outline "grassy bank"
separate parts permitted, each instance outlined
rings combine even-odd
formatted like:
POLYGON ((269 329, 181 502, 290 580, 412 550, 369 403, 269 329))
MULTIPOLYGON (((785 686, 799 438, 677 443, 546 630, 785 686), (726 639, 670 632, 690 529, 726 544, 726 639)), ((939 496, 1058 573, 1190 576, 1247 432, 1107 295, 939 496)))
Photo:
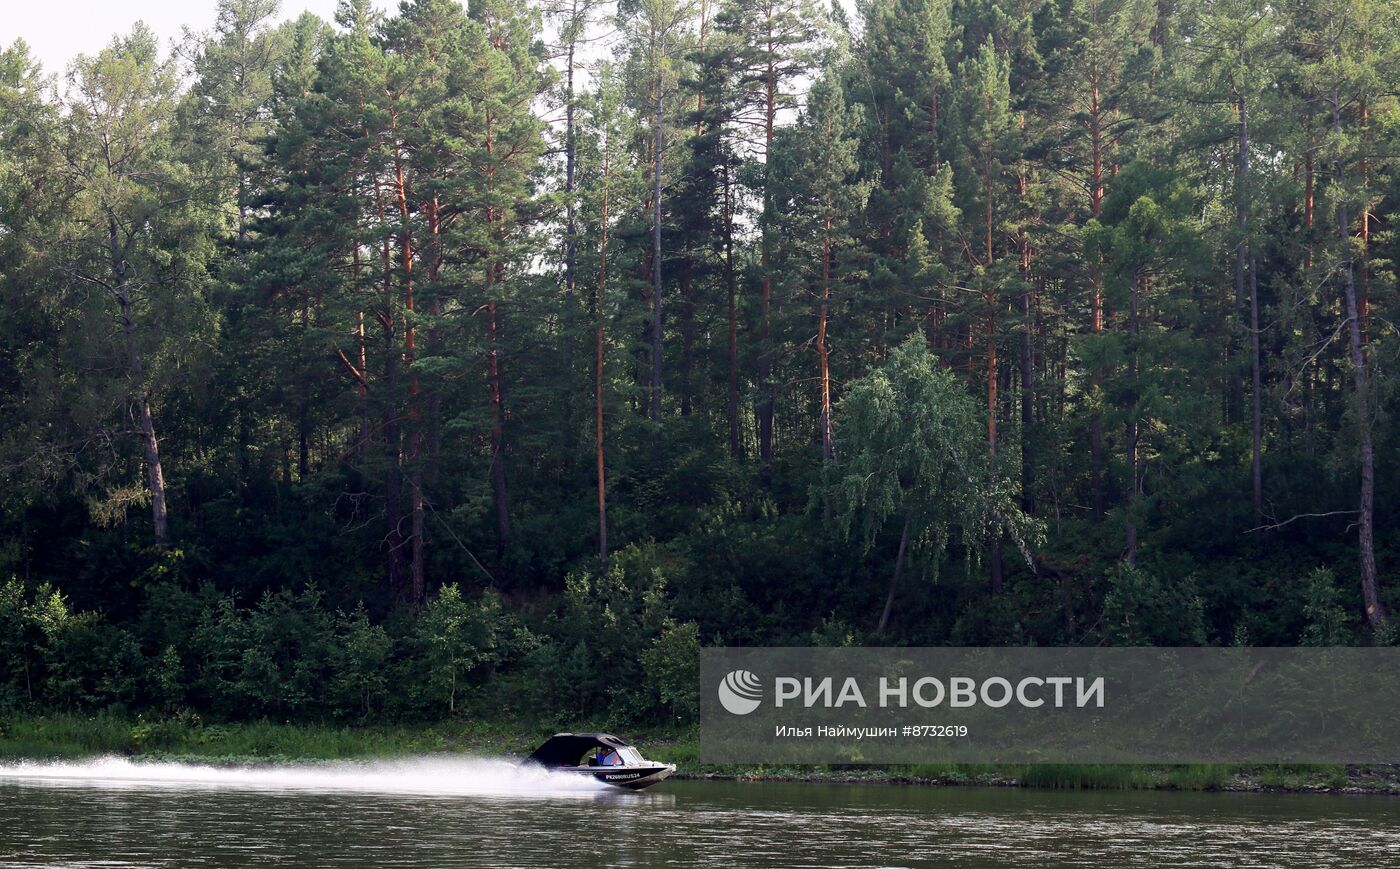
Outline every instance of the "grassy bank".
MULTIPOLYGON (((553 730, 549 726, 517 722, 451 721, 418 725, 354 726, 260 722, 216 725, 184 720, 148 721, 107 717, 48 716, 0 718, 0 759, 73 759, 98 755, 122 755, 140 759, 191 761, 221 764, 246 764, 386 758, 437 753, 454 753, 485 756, 523 756, 553 730)), ((970 785, 1061 789, 1257 791, 1400 794, 1400 767, 1178 765, 1148 766, 1110 764, 821 766, 729 766, 700 764, 696 732, 627 729, 626 736, 641 745, 649 758, 678 764, 678 777, 746 781, 795 781, 841 783, 894 783, 935 786, 970 785)))
POLYGON ((765 781, 798 781, 844 783, 890 783, 935 786, 978 786, 1062 789, 1233 791, 1324 793, 1367 793, 1400 795, 1400 768, 1389 766, 1351 767, 1340 765, 1293 765, 1245 766, 1218 764, 1146 765, 1108 764, 999 764, 885 765, 721 766, 700 764, 694 733, 678 738, 646 745, 648 757, 678 764, 679 777, 765 781))

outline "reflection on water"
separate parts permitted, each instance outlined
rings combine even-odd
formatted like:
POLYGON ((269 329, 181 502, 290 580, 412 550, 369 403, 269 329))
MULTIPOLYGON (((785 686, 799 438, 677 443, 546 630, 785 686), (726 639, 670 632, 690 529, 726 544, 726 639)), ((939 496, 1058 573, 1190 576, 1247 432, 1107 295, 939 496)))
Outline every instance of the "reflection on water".
POLYGON ((967 866, 1379 866, 1400 864, 1400 800, 1289 795, 1022 791, 998 789, 668 782, 643 793, 630 793, 567 777, 523 770, 504 762, 426 759, 406 762, 246 769, 136 764, 116 759, 80 764, 0 766, 0 863, 7 865, 197 866, 261 863, 330 866, 807 866, 820 867, 967 866))

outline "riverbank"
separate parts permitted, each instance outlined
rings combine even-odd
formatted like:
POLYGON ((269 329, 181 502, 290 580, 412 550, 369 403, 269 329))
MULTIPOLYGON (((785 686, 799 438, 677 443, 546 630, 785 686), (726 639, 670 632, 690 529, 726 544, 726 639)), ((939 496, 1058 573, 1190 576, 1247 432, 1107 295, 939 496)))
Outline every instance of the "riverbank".
MULTIPOLYGON (((0 760, 69 759, 114 754, 140 760, 197 762, 220 765, 249 765, 366 759, 445 753, 495 757, 524 756, 553 731, 551 727, 525 723, 457 720, 421 725, 377 725, 357 726, 258 722, 209 725, 196 719, 146 721, 111 717, 23 716, 0 719, 0 760)), ((642 747, 649 758, 677 764, 680 779, 1080 789, 1379 794, 1400 795, 1400 767, 1178 765, 1144 766, 1111 764, 835 766, 724 766, 699 763, 696 732, 626 728, 625 735, 642 747)))

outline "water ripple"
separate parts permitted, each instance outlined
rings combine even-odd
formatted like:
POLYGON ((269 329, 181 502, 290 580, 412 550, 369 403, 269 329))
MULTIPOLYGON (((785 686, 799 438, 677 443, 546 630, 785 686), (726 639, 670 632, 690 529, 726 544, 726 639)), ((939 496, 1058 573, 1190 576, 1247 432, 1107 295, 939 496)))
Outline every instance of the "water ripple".
POLYGON ((1400 860, 1400 799, 1176 793, 1059 793, 1004 790, 677 782, 638 795, 558 776, 532 775, 505 763, 425 759, 397 763, 233 769, 106 760, 100 764, 0 766, 0 863, 12 866, 213 866, 259 864, 310 866, 640 866, 733 867, 1097 866, 1336 867, 1396 865, 1400 860))

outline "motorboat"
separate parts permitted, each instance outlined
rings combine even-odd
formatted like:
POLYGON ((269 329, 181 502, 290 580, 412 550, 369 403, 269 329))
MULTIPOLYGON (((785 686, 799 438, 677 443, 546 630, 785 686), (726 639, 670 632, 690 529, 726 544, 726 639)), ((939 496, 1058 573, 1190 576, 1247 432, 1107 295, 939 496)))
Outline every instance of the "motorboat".
POLYGON ((605 784, 632 790, 640 790, 664 780, 675 772, 676 765, 646 760, 637 748, 613 735, 602 733, 566 733, 556 733, 526 758, 525 763, 536 764, 552 771, 589 776, 605 784))

